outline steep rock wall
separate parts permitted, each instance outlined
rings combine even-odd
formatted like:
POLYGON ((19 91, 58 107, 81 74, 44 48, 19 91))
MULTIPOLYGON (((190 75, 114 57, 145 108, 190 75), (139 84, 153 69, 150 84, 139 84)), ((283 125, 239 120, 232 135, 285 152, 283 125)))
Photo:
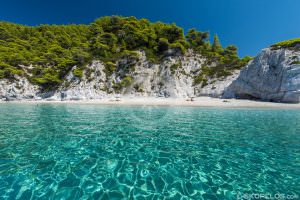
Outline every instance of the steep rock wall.
POLYGON ((214 63, 208 66, 204 57, 189 50, 185 55, 167 56, 158 64, 154 64, 148 61, 144 52, 138 52, 138 59, 133 59, 127 58, 121 59, 117 62, 115 71, 111 74, 107 74, 106 65, 101 61, 95 60, 90 64, 84 67, 82 78, 75 77, 74 71, 77 67, 75 66, 64 79, 63 83, 55 90, 45 92, 38 87, 31 84, 25 77, 15 77, 15 80, 0 80, 0 100, 38 100, 42 99, 49 100, 79 100, 100 99, 112 97, 119 95, 151 97, 162 97, 183 98, 191 96, 202 96, 221 97, 224 91, 237 76, 239 71, 234 72, 233 75, 227 77, 209 78, 204 86, 194 83, 195 77, 202 73, 203 66, 208 67, 214 66, 214 63), (123 80, 127 80, 126 84, 123 80))
POLYGON ((240 74, 225 91, 223 97, 226 98, 235 98, 258 99, 268 101, 297 103, 300 102, 300 51, 285 49, 278 49, 266 48, 251 62, 247 66, 241 70, 240 74))

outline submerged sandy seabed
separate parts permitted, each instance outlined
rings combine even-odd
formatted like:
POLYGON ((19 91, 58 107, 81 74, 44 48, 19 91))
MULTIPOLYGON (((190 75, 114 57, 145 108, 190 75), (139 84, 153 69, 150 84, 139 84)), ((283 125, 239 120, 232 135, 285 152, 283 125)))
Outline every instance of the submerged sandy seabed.
MULTIPOLYGON (((88 104, 111 105, 123 105, 154 106, 187 106, 206 107, 243 108, 283 108, 296 109, 300 109, 300 103, 296 104, 280 103, 267 102, 247 100, 235 99, 224 99, 205 97, 200 97, 194 98, 194 101, 190 101, 190 99, 184 98, 166 98, 144 97, 123 97, 118 99, 114 98, 107 98, 96 100, 89 100, 67 101, 48 101, 44 100, 34 101, 12 101, 12 103, 20 103, 41 104, 48 103, 71 104, 88 104)), ((5 101, 1 103, 6 103, 5 101)))

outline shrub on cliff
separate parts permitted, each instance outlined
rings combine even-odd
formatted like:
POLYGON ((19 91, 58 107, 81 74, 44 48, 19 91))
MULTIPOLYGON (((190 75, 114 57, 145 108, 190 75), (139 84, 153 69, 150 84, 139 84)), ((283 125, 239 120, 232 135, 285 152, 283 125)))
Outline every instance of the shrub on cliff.
POLYGON ((300 38, 294 38, 296 39, 287 40, 280 42, 279 42, 275 44, 271 45, 271 47, 276 48, 293 48, 298 46, 299 49, 300 47, 300 38))

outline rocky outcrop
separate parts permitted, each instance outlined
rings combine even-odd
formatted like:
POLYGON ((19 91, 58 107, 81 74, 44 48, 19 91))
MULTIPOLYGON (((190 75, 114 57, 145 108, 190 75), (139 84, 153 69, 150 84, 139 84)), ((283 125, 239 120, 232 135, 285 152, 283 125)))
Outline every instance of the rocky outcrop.
POLYGON ((86 66, 86 69, 83 74, 83 77, 80 79, 74 76, 73 72, 76 68, 76 67, 67 75, 62 85, 55 92, 53 96, 47 99, 50 100, 80 100, 97 99, 101 99, 107 97, 106 80, 106 76, 104 72, 104 68, 105 68, 103 63, 99 61, 93 61, 90 65, 86 66))
POLYGON ((21 100, 28 100, 32 99, 36 100, 40 99, 38 96, 39 91, 39 87, 32 85, 26 78, 17 76, 14 81, 10 81, 5 79, 1 80, 0 81, 0 100, 4 101, 21 100))
MULTIPOLYGON (((78 79, 72 72, 70 72, 63 83, 48 100, 82 100, 107 98, 116 94, 133 96, 156 97, 174 97, 203 96, 207 96, 220 97, 223 93, 225 87, 229 85, 237 73, 232 76, 226 78, 222 77, 218 79, 211 79, 206 87, 194 86, 194 75, 201 73, 201 69, 205 62, 205 59, 198 54, 194 54, 191 50, 184 56, 171 56, 164 59, 162 63, 158 64, 154 64, 148 61, 144 52, 138 52, 139 56, 137 60, 134 61, 126 59, 120 60, 117 64, 117 69, 112 75, 108 76, 105 72, 105 65, 100 61, 95 61, 86 67, 82 78, 78 79), (127 86, 122 88, 118 91, 115 90, 116 85, 121 83, 125 76, 131 77, 131 82, 127 86), (126 65, 130 65, 133 70, 125 72, 123 69, 128 67, 126 65)), ((72 71, 76 69, 75 66, 72 71)))
POLYGON ((286 49, 284 48, 278 49, 266 48, 258 56, 240 71, 234 71, 232 75, 226 77, 212 78, 207 79, 204 86, 200 84, 194 85, 195 77, 202 73, 203 66, 209 67, 204 57, 189 50, 185 55, 168 56, 159 64, 154 64, 148 61, 144 52, 138 52, 137 58, 123 58, 116 63, 115 70, 111 74, 107 74, 107 70, 105 64, 100 61, 94 61, 85 67, 81 78, 76 77, 73 72, 77 69, 76 65, 65 78, 62 84, 55 91, 41 92, 40 88, 31 84, 25 77, 17 77, 13 80, 0 80, 0 100, 10 101, 11 100, 37 100, 41 99, 50 100, 78 100, 101 99, 115 96, 116 94, 120 95, 154 97, 177 97, 182 98, 192 96, 208 96, 220 98, 234 98, 257 99, 266 101, 287 102, 300 102, 300 51, 286 49))
MULTIPOLYGON (((202 96, 221 97, 224 91, 236 77, 239 73, 239 71, 234 72, 233 75, 227 77, 211 78, 207 79, 204 87, 202 84, 194 84, 195 77, 202 73, 202 66, 213 67, 214 63, 207 65, 206 58, 190 50, 184 55, 178 55, 166 56, 158 65, 148 61, 144 52, 137 52, 138 56, 133 59, 129 57, 121 59, 116 63, 116 68, 113 73, 107 75, 107 70, 105 65, 102 61, 96 60, 85 67, 81 78, 76 77, 74 72, 77 67, 75 66, 64 79, 63 83, 56 89, 52 91, 43 91, 38 87, 33 85, 24 77, 17 77, 13 80, 0 80, 0 100, 46 100, 50 101, 71 100, 79 100, 100 99, 114 97, 118 95, 132 96, 176 98, 182 98, 194 96, 202 96), (124 80, 128 81, 125 84, 124 80)), ((26 77, 30 77, 29 73, 26 77)))
POLYGON ((239 70, 235 70, 232 75, 226 77, 222 77, 218 79, 212 79, 208 81, 210 82, 206 86, 199 88, 198 92, 196 92, 197 96, 207 96, 212 97, 219 98, 223 96, 224 92, 238 76, 240 71, 239 70))
POLYGON ((223 97, 226 98, 236 98, 257 99, 266 101, 285 102, 296 103, 300 102, 300 52, 295 50, 291 50, 283 48, 277 49, 268 48, 263 50, 257 57, 244 68, 241 71, 237 79, 233 81, 231 85, 225 90, 223 97))

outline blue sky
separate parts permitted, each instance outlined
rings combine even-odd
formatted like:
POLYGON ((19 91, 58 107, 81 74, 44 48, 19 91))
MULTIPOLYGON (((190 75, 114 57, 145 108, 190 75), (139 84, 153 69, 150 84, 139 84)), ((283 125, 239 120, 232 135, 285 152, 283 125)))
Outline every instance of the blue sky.
POLYGON ((146 18, 152 21, 174 22, 185 29, 196 28, 202 31, 209 31, 211 35, 217 32, 223 46, 232 44, 237 45, 241 56, 249 55, 253 56, 257 54, 259 50, 272 44, 279 41, 293 38, 300 37, 300 16, 299 12, 300 4, 300 0, 105 0, 11 0, 0 0, 0 20, 8 21, 27 25, 50 24, 89 23, 98 17, 110 15, 135 16, 138 18, 146 18))

